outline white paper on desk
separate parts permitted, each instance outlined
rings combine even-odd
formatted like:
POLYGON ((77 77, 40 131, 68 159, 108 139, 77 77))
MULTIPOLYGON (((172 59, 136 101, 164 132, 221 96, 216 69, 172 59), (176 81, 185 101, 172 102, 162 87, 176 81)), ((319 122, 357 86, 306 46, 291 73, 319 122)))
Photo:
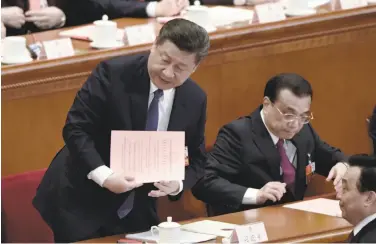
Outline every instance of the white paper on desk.
POLYGON ((284 20, 286 19, 286 16, 281 2, 277 2, 273 3, 269 3, 257 5, 255 6, 255 10, 258 17, 259 23, 266 23, 284 20))
MULTIPOLYGON (((314 9, 325 4, 329 3, 332 0, 308 0, 308 8, 314 9)), ((287 8, 288 4, 289 4, 289 0, 280 0, 280 4, 281 2, 283 6, 285 8, 287 8)))
POLYGON ((66 57, 73 56, 75 53, 73 47, 72 42, 70 38, 61 38, 63 39, 59 39, 48 41, 42 41, 43 45, 47 59, 52 59, 66 57))
MULTIPOLYGON (((216 238, 216 236, 215 235, 211 235, 196 233, 186 231, 182 230, 180 233, 180 243, 195 243, 208 241, 216 238)), ((153 236, 150 230, 146 232, 139 233, 133 234, 128 234, 125 236, 126 238, 140 241, 144 241, 157 242, 159 238, 158 236, 153 236)))
POLYGON ((341 217, 342 216, 342 212, 339 205, 339 200, 335 200, 322 198, 318 198, 318 199, 309 200, 296 203, 288 204, 284 205, 283 207, 300 210, 310 212, 328 215, 337 217, 341 217))
MULTIPOLYGON (((93 40, 94 30, 95 26, 93 25, 89 25, 87 26, 79 27, 64 31, 62 31, 58 34, 61 36, 66 37, 76 37, 74 36, 80 37, 84 37, 93 40)), ((118 28, 116 36, 116 40, 118 41, 122 41, 123 39, 124 34, 123 30, 118 28)))
POLYGON ((216 27, 221 26, 229 25, 238 22, 243 22, 245 21, 252 22, 254 15, 254 11, 252 10, 242 9, 238 8, 219 6, 215 6, 217 7, 213 7, 209 8, 209 14, 211 23, 216 27))
POLYGON ((111 141, 110 168, 115 172, 123 172, 128 176, 135 177, 136 182, 145 183, 157 182, 159 181, 184 180, 185 170, 185 136, 184 132, 172 131, 112 131, 111 136, 111 141))
POLYGON ((124 30, 127 39, 130 46, 135 45, 139 45, 144 44, 153 43, 156 37, 155 32, 154 25, 150 24, 145 24, 141 25, 137 25, 126 27, 124 30))
POLYGON ((183 225, 181 227, 183 230, 198 233, 212 235, 224 237, 230 237, 233 231, 237 225, 229 223, 222 222, 209 220, 201 220, 203 221, 199 221, 183 225))
POLYGON ((350 9, 362 7, 367 6, 368 4, 367 0, 340 0, 341 8, 344 9, 350 9))

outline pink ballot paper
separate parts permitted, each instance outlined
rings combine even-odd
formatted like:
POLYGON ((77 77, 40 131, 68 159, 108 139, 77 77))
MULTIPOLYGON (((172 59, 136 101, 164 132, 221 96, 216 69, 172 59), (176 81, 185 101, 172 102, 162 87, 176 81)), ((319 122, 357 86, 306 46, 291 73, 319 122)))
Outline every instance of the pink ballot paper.
POLYGON ((185 136, 184 132, 163 131, 112 131, 111 135, 110 168, 115 172, 123 172, 128 176, 135 177, 136 182, 147 183, 162 181, 179 180, 184 180, 185 170, 185 136))

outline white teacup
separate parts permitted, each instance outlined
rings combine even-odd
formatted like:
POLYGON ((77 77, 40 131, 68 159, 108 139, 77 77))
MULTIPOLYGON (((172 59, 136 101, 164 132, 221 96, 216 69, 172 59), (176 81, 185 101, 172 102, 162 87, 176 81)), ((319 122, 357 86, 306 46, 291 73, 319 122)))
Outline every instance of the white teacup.
POLYGON ((186 12, 184 18, 193 22, 203 27, 207 27, 210 26, 210 18, 209 11, 208 7, 199 5, 193 5, 186 8, 186 12))
POLYGON ((117 23, 113 21, 110 21, 104 18, 105 19, 101 20, 94 21, 94 32, 92 38, 95 45, 99 46, 110 47, 116 45, 117 41, 116 39, 117 35, 117 23))
POLYGON ((17 36, 8 36, 10 37, 5 37, 2 41, 2 52, 3 60, 12 63, 16 63, 29 62, 31 59, 30 54, 26 47, 26 39, 25 37, 17 36))
POLYGON ((151 232, 153 236, 158 236, 158 243, 167 243, 165 244, 174 243, 180 243, 181 229, 181 225, 175 222, 172 222, 172 217, 167 217, 167 222, 160 223, 158 226, 152 226, 151 228, 151 232))

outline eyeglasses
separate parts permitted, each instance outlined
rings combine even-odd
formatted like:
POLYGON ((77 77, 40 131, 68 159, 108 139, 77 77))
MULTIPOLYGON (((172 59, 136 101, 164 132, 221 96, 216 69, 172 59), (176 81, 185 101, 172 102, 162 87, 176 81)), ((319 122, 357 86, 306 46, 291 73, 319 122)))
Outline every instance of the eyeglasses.
POLYGON ((303 124, 308 124, 313 118, 314 120, 313 113, 312 113, 308 116, 298 116, 293 114, 287 113, 282 113, 278 107, 276 107, 273 103, 273 108, 274 106, 281 115, 282 115, 283 119, 287 122, 292 122, 296 120, 300 121, 303 124))

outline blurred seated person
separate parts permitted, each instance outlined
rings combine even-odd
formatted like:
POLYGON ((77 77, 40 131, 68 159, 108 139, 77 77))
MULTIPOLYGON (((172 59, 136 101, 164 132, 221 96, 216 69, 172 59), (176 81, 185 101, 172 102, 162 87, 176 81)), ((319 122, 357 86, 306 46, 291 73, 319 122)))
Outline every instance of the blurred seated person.
MULTIPOLYGON (((263 0, 200 0, 201 5, 232 5, 239 6, 254 5, 264 3, 267 1, 263 0)), ((191 4, 194 4, 195 0, 190 0, 191 4)))
POLYGON ((189 6, 189 0, 169 0, 153 1, 145 0, 147 1, 129 0, 81 0, 82 2, 80 7, 85 10, 86 20, 87 22, 91 22, 102 18, 103 15, 107 15, 109 19, 113 19, 127 17, 143 18, 152 17, 165 17, 179 15, 182 10, 189 6))
POLYGON ((348 159, 339 149, 331 146, 324 142, 315 131, 310 123, 313 116, 310 110, 313 92, 310 83, 302 77, 293 73, 278 74, 269 80, 265 87, 262 104, 249 115, 233 121, 224 126, 220 130, 213 148, 208 154, 204 177, 192 188, 192 193, 199 199, 210 205, 210 215, 218 215, 276 204, 302 200, 307 186, 314 172, 327 177, 327 181, 332 180, 336 190, 340 191, 342 177, 346 172, 348 165, 344 162, 348 159))
POLYGON ((342 211, 342 217, 355 226, 349 237, 347 242, 352 243, 376 243, 376 156, 359 155, 355 155, 349 158, 349 164, 350 166, 342 180, 343 189, 341 195, 339 195, 340 203, 340 207, 342 211))
POLYGON ((373 142, 373 154, 375 154, 376 156, 376 106, 375 106, 373 111, 373 115, 371 117, 369 126, 369 130, 370 136, 373 142))
POLYGON ((40 0, 40 4, 25 0, 1 0, 1 19, 7 29, 7 36, 27 34, 29 32, 35 32, 52 29, 76 24, 70 22, 70 16, 76 16, 75 8, 72 0, 40 0))

